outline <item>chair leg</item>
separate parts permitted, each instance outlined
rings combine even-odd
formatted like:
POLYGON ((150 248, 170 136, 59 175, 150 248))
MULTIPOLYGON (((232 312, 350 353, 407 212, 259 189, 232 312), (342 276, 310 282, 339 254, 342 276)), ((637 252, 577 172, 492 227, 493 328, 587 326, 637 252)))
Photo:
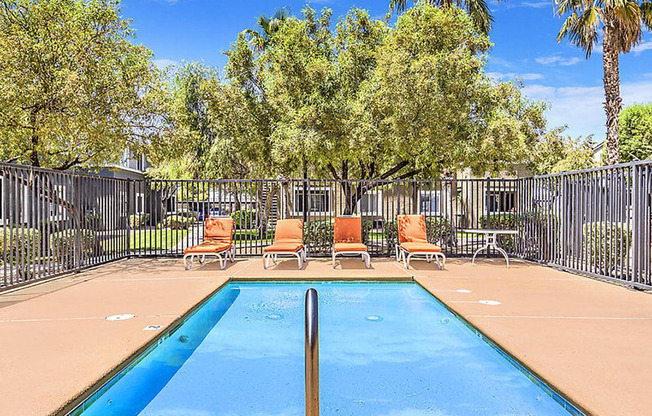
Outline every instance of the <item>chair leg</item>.
POLYGON ((183 259, 184 267, 185 270, 190 270, 190 269, 192 265, 192 255, 184 255, 183 259), (190 257, 190 261, 189 262, 188 257, 190 257))
POLYGON ((365 265, 368 270, 370 267, 370 257, 369 253, 364 253, 362 257, 363 257, 363 261, 365 261, 365 265))
POLYGON ((334 250, 333 249, 332 256, 332 266, 334 270, 336 267, 336 254, 334 250))
POLYGON ((303 257, 301 253, 297 253, 296 255, 298 260, 298 267, 299 271, 301 268, 302 270, 303 262, 302 256, 303 257))
POLYGON ((404 266, 407 270, 409 267, 409 258, 410 257, 406 258, 406 255, 404 251, 401 252, 402 255, 404 266))
POLYGON ((267 254, 263 254, 263 261, 264 269, 267 269, 268 267, 269 255, 267 254))
POLYGON ((220 266, 222 270, 225 269, 226 265, 226 258, 222 256, 222 255, 218 253, 216 255, 220 263, 220 266))

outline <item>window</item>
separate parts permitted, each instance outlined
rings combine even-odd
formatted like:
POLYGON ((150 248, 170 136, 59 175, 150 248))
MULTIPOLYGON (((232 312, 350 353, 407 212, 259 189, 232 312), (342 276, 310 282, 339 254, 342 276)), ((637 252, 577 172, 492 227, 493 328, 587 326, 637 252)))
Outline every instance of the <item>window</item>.
POLYGON ((362 196, 358 204, 358 213, 365 215, 382 215, 382 191, 366 191, 362 196))
POLYGON ((177 195, 173 195, 171 196, 165 200, 166 206, 166 213, 176 213, 177 211, 177 195))
POLYGON ((294 199, 293 210, 295 214, 303 213, 305 209, 309 208, 310 213, 314 213, 325 214, 330 212, 331 202, 331 188, 310 188, 308 194, 308 198, 305 197, 303 188, 299 187, 294 190, 294 199), (308 203, 308 207, 304 207, 304 202, 308 203))
POLYGON ((434 214, 439 214, 441 205, 440 202, 440 198, 441 192, 438 190, 431 190, 429 191, 420 191, 418 200, 419 212, 421 214, 427 215, 434 214))
POLYGON ((515 191, 488 191, 487 194, 487 211, 491 213, 512 212, 515 208, 516 195, 515 191))

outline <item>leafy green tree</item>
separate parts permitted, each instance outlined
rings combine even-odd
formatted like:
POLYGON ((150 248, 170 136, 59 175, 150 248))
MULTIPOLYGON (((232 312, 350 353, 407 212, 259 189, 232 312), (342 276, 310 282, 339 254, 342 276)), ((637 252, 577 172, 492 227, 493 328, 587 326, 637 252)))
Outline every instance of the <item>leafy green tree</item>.
MULTIPOLYGON (((492 24, 494 20, 488 4, 486 0, 425 0, 422 2, 444 8, 457 7, 465 9, 478 29, 484 34, 488 34, 491 29, 492 24)), ((390 0, 390 11, 395 9, 400 12, 404 11, 407 8, 408 0, 390 0)), ((414 3, 418 3, 417 1, 413 1, 414 3)))
POLYGON ((652 103, 646 104, 635 105, 625 108, 620 115, 619 132, 619 143, 620 161, 627 162, 637 160, 643 160, 652 158, 652 103))
MULTIPOLYGON (((483 173, 508 169, 515 163, 528 159, 531 148, 544 129, 543 104, 530 102, 521 96, 519 87, 512 83, 496 83, 483 74, 489 40, 478 31, 464 12, 456 8, 441 9, 422 3, 400 15, 394 30, 383 21, 371 19, 366 11, 353 10, 331 30, 329 9, 319 14, 309 7, 303 11, 303 18, 289 18, 263 50, 252 48, 241 35, 228 53, 227 77, 230 85, 239 88, 246 106, 233 106, 243 113, 256 114, 251 120, 261 136, 258 145, 271 151, 270 173, 281 176, 307 174, 335 179, 387 179, 449 175, 466 166, 483 173)), ((354 204, 366 189, 344 189, 354 204)))
POLYGON ((264 50, 270 42, 272 36, 279 31, 281 26, 290 16, 289 11, 284 8, 276 11, 272 18, 262 14, 257 21, 258 30, 247 29, 243 32, 249 39, 254 48, 259 52, 264 50))
POLYGON ((594 2, 589 2, 581 0, 556 0, 556 5, 559 16, 567 16, 558 35, 558 41, 567 38, 575 45, 583 49, 588 59, 599 41, 601 31, 605 99, 606 127, 607 131, 606 144, 606 160, 608 164, 616 164, 619 160, 619 129, 618 125, 622 102, 620 92, 619 55, 628 52, 641 41, 643 28, 652 29, 652 3, 648 0, 598 0, 594 2))
POLYGON ((154 140, 148 144, 150 158, 158 168, 151 171, 150 175, 160 178, 175 178, 179 170, 183 167, 185 177, 193 179, 203 177, 207 174, 210 156, 215 139, 215 134, 210 123, 208 112, 208 104, 205 88, 206 82, 217 75, 217 71, 196 62, 191 62, 170 68, 167 78, 165 122, 166 128, 166 134, 160 138, 162 142, 154 140))
POLYGON ((118 161, 126 148, 133 143, 145 141, 159 133, 160 124, 157 112, 160 101, 157 73, 151 62, 151 51, 131 43, 133 32, 127 20, 121 18, 119 0, 2 0, 0 4, 0 148, 0 153, 5 160, 58 169, 95 166, 108 162, 118 161))
POLYGON ((574 138, 562 134, 567 127, 562 127, 553 130, 547 133, 537 142, 532 155, 531 166, 534 173, 539 175, 586 169, 596 166, 593 156, 591 137, 584 139, 580 137, 574 138))

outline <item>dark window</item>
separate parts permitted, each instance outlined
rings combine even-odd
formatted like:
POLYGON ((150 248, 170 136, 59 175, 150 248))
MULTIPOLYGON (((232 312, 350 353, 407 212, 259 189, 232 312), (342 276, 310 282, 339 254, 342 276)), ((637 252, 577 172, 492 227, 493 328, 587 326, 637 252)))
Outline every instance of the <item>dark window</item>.
POLYGON ((487 194, 487 205, 488 212, 511 212, 515 210, 516 193, 513 191, 492 191, 487 194))

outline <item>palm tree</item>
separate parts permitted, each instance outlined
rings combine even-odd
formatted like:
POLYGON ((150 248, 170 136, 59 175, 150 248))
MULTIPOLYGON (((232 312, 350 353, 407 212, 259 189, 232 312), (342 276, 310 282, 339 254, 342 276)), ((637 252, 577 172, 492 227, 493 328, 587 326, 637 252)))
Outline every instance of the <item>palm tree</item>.
POLYGON ((618 163, 618 124, 621 107, 619 65, 619 54, 628 52, 641 41, 643 25, 652 31, 652 2, 645 0, 641 2, 637 0, 556 0, 557 11, 560 17, 567 16, 558 35, 558 41, 567 38, 575 45, 585 50, 587 60, 600 39, 599 31, 602 30, 603 78, 605 97, 606 128, 607 132, 606 138, 607 164, 613 164, 618 163))
POLYGON ((258 30, 247 29, 243 32, 249 37, 250 42, 256 51, 261 52, 268 46, 272 36, 277 32, 278 32, 283 23, 290 17, 288 10, 284 8, 276 11, 274 15, 270 18, 265 15, 261 15, 258 19, 257 24, 259 28, 258 30))
MULTIPOLYGON (((494 20, 486 0, 425 0, 427 3, 444 8, 455 6, 466 9, 471 19, 478 29, 484 34, 488 34, 494 20)), ((390 10, 396 9, 399 13, 406 9, 408 0, 390 0, 390 10)))

